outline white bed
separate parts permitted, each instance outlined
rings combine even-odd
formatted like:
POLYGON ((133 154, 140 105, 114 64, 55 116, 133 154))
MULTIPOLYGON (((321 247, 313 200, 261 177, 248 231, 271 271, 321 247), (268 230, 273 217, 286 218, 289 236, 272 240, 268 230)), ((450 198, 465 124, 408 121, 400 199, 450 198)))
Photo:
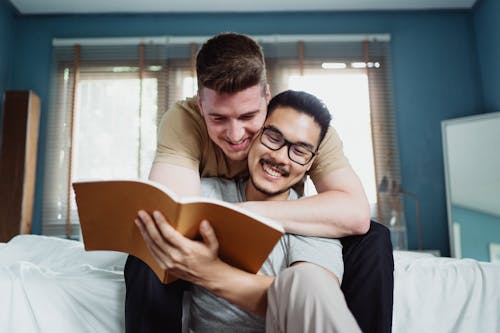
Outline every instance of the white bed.
POLYGON ((123 268, 126 257, 123 253, 107 252, 85 252, 81 243, 63 239, 31 235, 15 236, 7 243, 0 245, 0 332, 24 333, 49 332, 124 332, 124 291, 123 268))
MULTIPOLYGON (((126 256, 120 253, 108 252, 85 252, 81 243, 62 239, 30 235, 16 236, 8 243, 0 244, 0 332, 124 332, 124 293, 123 268, 126 256)), ((395 263, 395 279, 393 332, 483 332, 500 332, 500 265, 474 261, 435 257, 429 254, 396 251, 394 255, 395 263)))
POLYGON ((393 332, 415 333, 428 332, 467 332, 496 333, 500 332, 500 264, 495 264, 466 259, 458 259, 439 257, 412 252, 406 252, 394 251, 394 257, 395 269, 394 273, 395 279, 394 293, 393 332))

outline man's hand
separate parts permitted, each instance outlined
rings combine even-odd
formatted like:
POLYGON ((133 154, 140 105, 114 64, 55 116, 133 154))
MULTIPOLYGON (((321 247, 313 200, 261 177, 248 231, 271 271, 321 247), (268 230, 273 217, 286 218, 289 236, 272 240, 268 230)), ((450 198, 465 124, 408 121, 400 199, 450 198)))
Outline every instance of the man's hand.
POLYGON ((162 214, 156 211, 151 216, 144 211, 139 211, 135 222, 154 258, 162 268, 182 279, 206 288, 226 300, 258 315, 265 315, 267 306, 267 290, 273 281, 274 277, 248 273, 224 263, 218 256, 218 250, 219 244, 213 229, 207 221, 203 220, 200 224, 200 233, 203 241, 193 241, 185 237, 172 228, 162 214))
POLYGON ((152 217, 144 211, 138 211, 138 217, 135 221, 144 239, 154 258, 162 269, 166 269, 171 273, 180 278, 199 285, 206 286, 213 279, 217 277, 225 265, 218 257, 218 250, 219 244, 214 232, 208 221, 204 220, 201 222, 199 230, 202 237, 202 241, 194 241, 185 237, 174 229, 160 212, 155 211, 152 217))

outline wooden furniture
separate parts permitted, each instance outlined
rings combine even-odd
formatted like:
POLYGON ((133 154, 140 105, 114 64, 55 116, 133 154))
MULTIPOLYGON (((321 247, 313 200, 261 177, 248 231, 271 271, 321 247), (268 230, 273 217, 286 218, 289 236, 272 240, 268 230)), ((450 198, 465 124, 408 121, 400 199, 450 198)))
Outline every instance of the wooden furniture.
POLYGON ((38 135, 40 111, 40 99, 36 94, 30 91, 7 91, 4 96, 2 118, 2 124, 0 154, 0 242, 8 242, 14 235, 31 233, 31 228, 33 211, 36 169, 38 135))

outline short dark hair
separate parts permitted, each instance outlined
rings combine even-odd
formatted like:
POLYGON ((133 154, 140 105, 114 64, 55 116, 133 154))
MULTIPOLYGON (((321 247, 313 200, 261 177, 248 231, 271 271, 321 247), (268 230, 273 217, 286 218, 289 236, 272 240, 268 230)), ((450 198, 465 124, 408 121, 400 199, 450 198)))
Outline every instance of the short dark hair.
POLYGON ((319 125, 321 130, 318 144, 318 148, 323 140, 329 127, 332 118, 330 112, 325 103, 315 96, 309 93, 302 91, 287 90, 278 94, 271 99, 268 105, 267 117, 269 117, 277 107, 289 107, 294 109, 301 113, 307 114, 313 118, 315 122, 319 125))
POLYGON ((261 46, 254 40, 248 36, 236 33, 221 33, 211 38, 204 43, 197 54, 196 64, 198 87, 200 91, 204 87, 214 90, 219 93, 235 93, 258 84, 262 85, 264 94, 267 82, 266 77, 266 70, 264 56, 261 46))

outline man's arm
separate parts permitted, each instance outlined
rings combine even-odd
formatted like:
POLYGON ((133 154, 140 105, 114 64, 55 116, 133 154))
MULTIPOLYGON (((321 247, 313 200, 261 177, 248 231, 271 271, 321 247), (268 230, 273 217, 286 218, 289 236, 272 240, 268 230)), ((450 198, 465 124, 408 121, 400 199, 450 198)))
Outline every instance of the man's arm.
POLYGON ((177 194, 182 197, 185 196, 198 196, 200 193, 200 177, 198 171, 188 168, 162 162, 155 162, 152 167, 149 175, 149 179, 162 184, 173 190, 177 194))
POLYGON ((370 211, 368 201, 360 180, 351 167, 347 166, 334 170, 314 184, 319 194, 292 201, 256 201, 240 203, 243 207, 261 215, 274 219, 282 224, 287 232, 308 236, 317 236, 338 238, 350 235, 367 233, 370 225, 370 211))
POLYGON ((200 224, 200 233, 203 239, 202 241, 193 241, 183 236, 171 227, 160 212, 154 212, 153 217, 143 211, 139 211, 139 218, 136 222, 154 258, 162 269, 166 269, 171 273, 180 278, 203 287, 232 303, 246 310, 264 316, 267 308, 267 290, 274 280, 274 276, 267 276, 251 274, 224 263, 218 256, 218 243, 214 231, 206 220, 200 224))

